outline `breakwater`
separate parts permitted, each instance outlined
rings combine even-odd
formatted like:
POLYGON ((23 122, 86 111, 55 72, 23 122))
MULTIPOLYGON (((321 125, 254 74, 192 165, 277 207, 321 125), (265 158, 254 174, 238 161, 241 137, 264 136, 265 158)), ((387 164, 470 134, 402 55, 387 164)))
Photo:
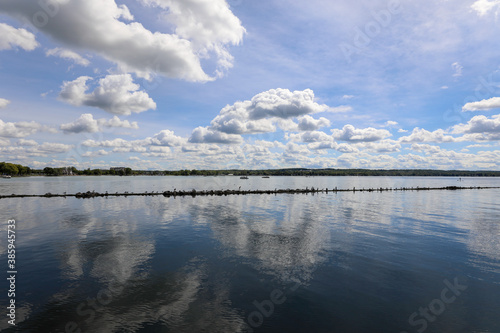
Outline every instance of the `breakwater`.
POLYGON ((323 188, 306 187, 305 189, 285 189, 263 190, 206 190, 178 190, 159 192, 161 191, 141 192, 128 192, 102 193, 94 191, 80 192, 69 194, 66 193, 60 194, 47 193, 43 194, 22 194, 0 195, 0 199, 15 198, 44 197, 44 198, 65 197, 72 197, 84 199, 88 198, 107 197, 151 196, 177 197, 192 196, 192 197, 201 196, 216 196, 239 195, 289 194, 305 194, 326 193, 353 192, 386 192, 419 191, 445 191, 468 190, 499 189, 500 187, 473 187, 447 186, 445 187, 411 187, 389 188, 359 188, 339 189, 336 187, 331 189, 323 188))

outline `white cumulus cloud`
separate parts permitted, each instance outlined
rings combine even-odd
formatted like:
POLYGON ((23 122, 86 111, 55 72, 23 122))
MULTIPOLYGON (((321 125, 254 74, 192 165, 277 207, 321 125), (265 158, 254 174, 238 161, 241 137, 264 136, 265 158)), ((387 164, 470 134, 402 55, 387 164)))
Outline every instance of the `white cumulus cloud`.
POLYGON ((15 123, 11 122, 5 122, 0 119, 0 137, 13 138, 20 138, 28 136, 33 134, 43 129, 43 126, 33 121, 31 122, 19 122, 15 123))
MULTIPOLYGON (((71 150, 74 146, 65 144, 44 142, 45 143, 40 144, 32 140, 22 140, 21 138, 18 142, 16 147, 12 146, 6 147, 0 147, 0 153, 5 156, 15 159, 24 159, 28 157, 46 157, 53 154, 57 154, 66 153, 71 150)), ((39 162, 34 162, 33 164, 37 165, 39 162)))
POLYGON ((67 134, 72 133, 80 133, 85 132, 90 133, 94 133, 102 130, 103 127, 112 128, 122 128, 137 129, 138 127, 137 122, 130 122, 127 120, 121 120, 116 116, 110 119, 94 119, 92 114, 82 114, 78 119, 71 123, 63 124, 59 127, 63 132, 67 134))
POLYGON ((423 152, 429 154, 436 154, 440 152, 441 152, 441 148, 438 146, 426 144, 418 144, 414 143, 416 144, 412 144, 411 149, 418 152, 423 152))
POLYGON ((310 131, 306 132, 297 134, 292 134, 288 137, 293 141, 298 141, 307 143, 320 142, 334 142, 334 140, 332 136, 320 131, 310 131))
POLYGON ((17 145, 20 146, 36 146, 39 144, 34 140, 19 139, 17 142, 17 145))
POLYGON ((348 124, 344 126, 342 130, 338 129, 333 129, 332 134, 333 138, 338 140, 352 142, 369 142, 378 141, 386 138, 391 136, 391 133, 389 131, 382 129, 376 129, 371 127, 363 129, 357 129, 353 126, 348 124))
POLYGON ((256 95, 250 100, 236 102, 232 105, 228 105, 220 111, 219 115, 214 118, 211 123, 210 130, 217 131, 229 134, 244 134, 267 133, 276 131, 276 127, 275 123, 279 123, 281 128, 289 130, 313 130, 323 126, 328 126, 329 122, 325 117, 315 121, 311 116, 303 118, 307 115, 331 110, 327 105, 322 105, 315 102, 314 92, 309 89, 301 91, 291 91, 287 89, 278 88, 263 92, 256 95), (298 125, 290 119, 301 117, 298 125))
POLYGON ((190 40, 196 52, 205 54, 213 51, 216 55, 218 60, 218 76, 222 76, 224 71, 232 67, 233 58, 227 50, 225 45, 237 45, 241 42, 246 31, 241 22, 232 12, 229 6, 225 0, 142 0, 143 3, 152 6, 157 6, 166 10, 162 17, 168 22, 175 25, 175 34, 184 39, 190 40))
POLYGON ((370 151, 374 152, 378 154, 385 153, 392 153, 399 152, 401 148, 401 146, 397 141, 391 140, 381 140, 383 141, 375 142, 367 142, 357 143, 356 146, 357 148, 361 148, 365 150, 366 151, 370 151))
POLYGON ((149 78, 153 72, 169 77, 193 81, 208 81, 214 79, 204 72, 200 63, 200 59, 208 56, 208 51, 214 51, 220 62, 224 64, 230 63, 231 57, 224 47, 227 44, 238 44, 244 31, 238 19, 233 15, 225 1, 202 0, 192 1, 181 0, 169 1, 145 1, 153 5, 159 5, 168 9, 169 14, 164 16, 176 29, 175 33, 152 32, 136 21, 126 5, 119 5, 113 0, 88 0, 82 1, 48 0, 49 15, 35 15, 42 10, 37 0, 1 0, 0 10, 23 21, 31 21, 42 32, 71 49, 78 49, 93 52, 116 64, 125 71, 133 72, 142 77, 149 78))
POLYGON ((398 122, 394 121, 386 121, 388 122, 384 123, 383 127, 390 127, 397 126, 398 124, 398 122))
POLYGON ((485 111, 497 108, 500 108, 500 97, 492 97, 494 98, 486 99, 481 101, 475 102, 471 102, 466 104, 462 107, 462 111, 485 111))
POLYGON ((59 97, 63 101, 76 106, 86 106, 97 107, 113 114, 126 115, 143 112, 150 109, 156 109, 156 103, 151 99, 147 93, 143 91, 139 91, 140 85, 134 84, 131 74, 122 74, 118 75, 109 75, 99 80, 99 85, 93 92, 87 93, 88 88, 87 81, 92 79, 87 76, 83 76, 76 79, 74 81, 64 82, 59 97))
POLYGON ((449 135, 446 135, 445 131, 441 129, 436 130, 432 132, 419 128, 415 128, 409 136, 404 136, 399 139, 399 143, 411 143, 434 142, 440 143, 447 142, 455 142, 458 140, 453 137, 449 135))
POLYGON ((323 117, 318 118, 320 119, 315 119, 308 115, 304 115, 306 116, 299 117, 298 129, 301 131, 314 131, 320 129, 318 128, 326 127, 331 125, 331 122, 327 119, 323 117))
POLYGON ((180 146, 186 143, 188 141, 187 140, 181 137, 175 135, 173 131, 167 130, 162 130, 151 138, 147 139, 150 143, 152 145, 156 146, 160 146, 171 147, 180 146))
POLYGON ((252 134, 259 133, 274 132, 276 129, 271 119, 249 120, 249 109, 251 105, 251 101, 245 101, 243 102, 237 102, 233 105, 224 107, 220 112, 220 114, 213 119, 211 123, 211 129, 230 134, 252 134))
POLYGON ((193 130, 192 134, 188 141, 191 143, 209 143, 230 144, 239 144, 243 142, 242 136, 234 134, 229 134, 204 127, 198 127, 193 130))
MULTIPOLYGON (((82 143, 83 146, 92 147, 115 148, 114 152, 128 152, 133 151, 138 152, 142 152, 146 151, 146 146, 157 147, 174 147, 181 146, 187 143, 187 139, 177 136, 173 131, 167 130, 163 130, 151 137, 139 140, 128 141, 124 139, 118 138, 111 140, 100 141, 90 140, 92 139, 87 140, 82 143)), ((106 123, 109 124, 114 119, 112 119, 106 123)))
POLYGON ((339 144, 334 140, 333 136, 320 131, 309 131, 301 133, 296 134, 292 134, 288 137, 293 141, 308 143, 307 147, 312 150, 335 150, 344 153, 356 153, 360 151, 357 148, 350 144, 344 143, 339 144))
POLYGON ((474 2, 471 6, 471 8, 475 10, 478 14, 478 15, 483 16, 485 15, 496 8, 500 5, 500 1, 498 0, 479 0, 474 2))
POLYGON ((285 154, 292 155, 310 155, 311 153, 307 146, 298 144, 293 142, 288 142, 284 151, 285 154))
POLYGON ((73 147, 74 146, 65 144, 57 143, 48 143, 46 142, 33 148, 33 153, 52 154, 63 153, 67 152, 73 148, 73 147))
POLYGON ((119 138, 118 138, 111 140, 99 141, 91 140, 93 139, 85 140, 82 144, 83 146, 90 147, 94 147, 115 148, 129 148, 140 147, 144 146, 148 144, 148 140, 139 140, 129 141, 119 138))
POLYGON ((71 133, 79 133, 86 132, 91 133, 98 132, 100 128, 99 127, 97 120, 94 119, 92 114, 82 114, 77 120, 71 123, 63 124, 59 127, 63 132, 68 134, 71 133))
POLYGON ((70 60, 79 65, 86 66, 90 64, 89 60, 84 58, 75 52, 66 49, 60 48, 55 48, 46 51, 46 56, 55 56, 63 59, 70 60))
POLYGON ((15 47, 19 47, 27 51, 31 51, 40 45, 36 40, 35 35, 25 29, 17 29, 11 26, 4 23, 0 23, 0 50, 7 50, 11 49, 15 47))
POLYGON ((500 140, 500 115, 495 115, 489 118, 483 115, 479 115, 472 118, 467 124, 463 124, 457 125, 453 127, 453 133, 458 134, 467 134, 463 137, 467 140, 478 141, 493 141, 500 140))
POLYGON ((0 109, 5 108, 10 104, 10 101, 6 99, 0 98, 0 109))
POLYGON ((302 91, 291 91, 287 89, 283 89, 277 88, 261 93, 252 98, 248 111, 250 119, 255 120, 271 117, 286 119, 314 113, 328 111, 329 107, 326 105, 321 105, 315 102, 314 92, 310 89, 306 89, 302 91))
POLYGON ((97 120, 100 126, 103 126, 109 128, 119 128, 134 129, 138 129, 139 127, 137 122, 131 122, 127 120, 121 120, 116 116, 112 117, 114 118, 108 119, 99 119, 97 120))

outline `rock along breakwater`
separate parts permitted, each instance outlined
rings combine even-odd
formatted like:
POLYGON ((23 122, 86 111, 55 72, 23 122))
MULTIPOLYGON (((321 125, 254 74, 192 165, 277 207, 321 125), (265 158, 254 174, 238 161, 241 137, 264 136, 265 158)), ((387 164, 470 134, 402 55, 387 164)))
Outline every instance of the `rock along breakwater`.
POLYGON ((216 196, 239 195, 287 194, 305 194, 326 193, 353 192, 386 192, 409 191, 442 191, 496 189, 500 189, 500 187, 471 187, 447 186, 445 187, 412 187, 390 188, 358 188, 354 187, 349 189, 339 189, 336 187, 331 189, 323 188, 306 187, 305 189, 285 189, 263 190, 206 190, 178 190, 159 192, 161 191, 141 192, 128 192, 102 193, 94 191, 80 192, 69 194, 66 193, 60 194, 47 193, 43 194, 22 194, 0 195, 0 199, 15 198, 44 197, 42 198, 68 197, 72 197, 84 199, 102 197, 115 197, 146 196, 182 197, 189 196, 193 197, 200 196, 216 196))

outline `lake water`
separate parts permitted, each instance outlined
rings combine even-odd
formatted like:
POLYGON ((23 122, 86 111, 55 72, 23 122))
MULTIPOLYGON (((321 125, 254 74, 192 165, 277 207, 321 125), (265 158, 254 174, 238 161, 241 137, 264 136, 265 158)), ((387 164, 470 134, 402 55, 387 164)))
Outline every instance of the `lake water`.
MULTIPOLYGON (((0 299, 1 315, 0 330, 7 332, 363 332, 371 333, 432 332, 500 332, 500 189, 481 190, 335 193, 189 197, 117 197, 86 199, 52 198, 1 199, 0 260, 7 278, 7 220, 16 220, 16 327, 7 324, 8 284, 4 277, 0 299)), ((348 188, 472 186, 500 186, 500 178, 465 178, 459 183, 456 178, 411 177, 255 177, 245 180, 234 177, 103 177, 43 177, 0 179, 0 194, 35 194, 92 191, 104 192, 224 189, 327 188, 348 188)))

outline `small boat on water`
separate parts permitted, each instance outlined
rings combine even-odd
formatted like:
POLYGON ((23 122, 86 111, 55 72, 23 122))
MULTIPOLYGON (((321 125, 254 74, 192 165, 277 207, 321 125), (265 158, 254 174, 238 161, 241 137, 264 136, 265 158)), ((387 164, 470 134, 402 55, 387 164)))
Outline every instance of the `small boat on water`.
POLYGON ((9 175, 2 175, 2 178, 7 178, 8 179, 12 177, 9 175))
POLYGON ((240 179, 250 179, 246 176, 241 176, 240 179))
POLYGON ((271 178, 268 176, 264 176, 261 178, 271 178))

